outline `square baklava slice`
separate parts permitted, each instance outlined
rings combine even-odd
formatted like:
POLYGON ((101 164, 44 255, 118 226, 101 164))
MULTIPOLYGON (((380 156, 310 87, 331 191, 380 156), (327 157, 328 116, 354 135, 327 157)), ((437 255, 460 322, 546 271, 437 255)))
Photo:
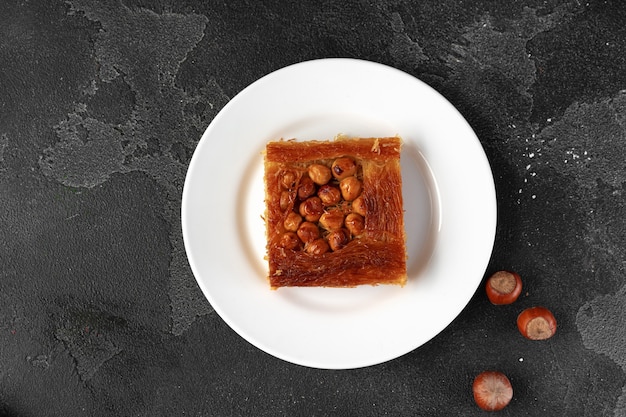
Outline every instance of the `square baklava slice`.
POLYGON ((274 289, 287 286, 350 287, 367 284, 390 284, 403 285, 407 282, 405 238, 400 157, 402 142, 399 137, 363 138, 338 137, 327 141, 281 140, 267 143, 265 154, 265 176, 267 252, 269 286, 274 289))

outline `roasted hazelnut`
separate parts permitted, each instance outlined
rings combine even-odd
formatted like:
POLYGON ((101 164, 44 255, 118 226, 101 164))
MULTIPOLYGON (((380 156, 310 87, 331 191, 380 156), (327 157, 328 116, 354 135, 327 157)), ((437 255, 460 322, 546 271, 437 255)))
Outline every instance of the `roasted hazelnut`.
POLYGON ((345 226, 352 235, 355 236, 360 235, 363 231, 365 227, 365 222, 363 216, 356 213, 349 213, 345 219, 345 226))
POLYGON ((327 184, 320 187, 317 194, 318 196, 326 206, 330 206, 335 205, 339 203, 341 199, 341 193, 339 189, 333 186, 327 184))
POLYGON ((367 213, 365 202, 362 194, 352 201, 351 208, 352 212, 359 214, 362 216, 366 216, 366 211, 367 213))
POLYGON ((332 251, 336 251, 341 249, 349 243, 350 239, 350 232, 346 229, 341 229, 331 232, 327 237, 328 243, 332 251))
POLYGON ((343 157, 335 160, 333 163, 331 168, 332 174, 336 179, 341 180, 348 177, 356 175, 357 166, 354 160, 348 157, 343 157))
POLYGON ((280 243, 279 243, 281 247, 292 250, 298 248, 300 244, 300 241, 298 237, 295 233, 291 232, 286 232, 281 236, 280 243))
POLYGON ((302 217, 298 214, 294 212, 290 212, 285 219, 283 223, 285 230, 295 232, 297 231, 299 227, 302 222, 302 217))
POLYGON ((356 177, 352 176, 344 179, 340 182, 340 188, 343 199, 347 201, 351 201, 358 197, 361 193, 362 186, 360 181, 356 177))
POLYGON ((308 172, 309 176, 315 183, 319 185, 323 185, 328 183, 332 177, 331 171, 327 166, 319 164, 313 164, 308 167, 308 172))
POLYGON ((319 238, 309 243, 305 248, 306 252, 312 255, 320 255, 329 251, 329 246, 327 242, 323 239, 319 238))
POLYGON ((280 197, 279 206, 280 204, 280 209, 284 211, 288 209, 295 200, 295 197, 291 192, 287 191, 282 191, 280 197))
POLYGON ((323 203, 319 197, 311 197, 301 203, 299 207, 299 212, 307 221, 314 222, 318 221, 322 214, 324 210, 323 203))
POLYGON ((319 220, 319 224, 325 229, 329 231, 334 231, 339 229, 343 226, 344 218, 343 211, 336 209, 328 211, 322 214, 319 220))
POLYGON ((288 189, 292 189, 295 185, 297 177, 295 173, 291 171, 285 171, 282 175, 281 182, 280 182, 283 188, 288 189))
POLYGON ((309 222, 302 222, 300 226, 297 231, 297 237, 299 237, 301 241, 305 243, 309 243, 319 238, 320 238, 320 231, 317 225, 313 223, 309 222))
POLYGON ((315 194, 316 190, 315 184, 311 178, 307 177, 303 177, 300 182, 298 189, 298 197, 303 200, 315 194))

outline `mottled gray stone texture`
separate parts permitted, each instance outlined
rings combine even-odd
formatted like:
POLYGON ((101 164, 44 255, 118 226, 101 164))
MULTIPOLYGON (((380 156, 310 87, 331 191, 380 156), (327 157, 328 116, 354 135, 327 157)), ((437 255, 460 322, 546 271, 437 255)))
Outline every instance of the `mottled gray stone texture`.
POLYGON ((73 0, 28 1, 2 0, 0 12, 0 417, 71 416, 482 416, 471 397, 471 380, 483 369, 499 369, 510 377, 516 394, 501 416, 626 416, 626 4, 621 1, 419 1, 391 0, 324 2, 311 1, 73 0), (489 158, 496 183, 499 215, 495 248, 485 276, 499 269, 513 269, 522 275, 526 289, 515 305, 491 306, 481 287, 452 325, 425 345, 393 361, 364 369, 333 371, 304 368, 276 359, 246 342, 221 320, 199 289, 186 259, 181 230, 181 195, 188 164, 203 131, 228 100, 257 79, 288 64, 324 57, 353 57, 392 65, 427 82, 452 102, 473 127, 489 158), (559 321, 558 334, 546 342, 523 340, 514 325, 518 312, 531 305, 550 306, 559 321))

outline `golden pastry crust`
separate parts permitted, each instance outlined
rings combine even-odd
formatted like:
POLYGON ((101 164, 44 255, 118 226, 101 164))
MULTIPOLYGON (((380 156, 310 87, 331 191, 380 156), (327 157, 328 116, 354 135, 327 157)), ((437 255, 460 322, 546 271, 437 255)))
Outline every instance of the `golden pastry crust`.
POLYGON ((265 155, 265 175, 267 250, 270 286, 274 289, 285 286, 353 287, 366 284, 374 285, 387 284, 404 285, 406 281, 406 237, 404 228, 400 162, 401 139, 397 137, 373 138, 338 138, 331 141, 275 141, 267 144, 265 155), (322 187, 339 189, 342 196, 339 201, 325 198, 321 191, 322 187), (352 170, 333 166, 351 160, 356 164, 352 170), (325 171, 324 166, 331 170, 332 176, 326 185, 322 185, 325 171), (310 194, 311 179, 315 179, 314 194, 310 194), (315 237, 316 232, 310 223, 317 225, 320 237, 315 237), (319 200, 321 200, 323 218, 319 218, 319 200), (342 175, 352 177, 344 182, 342 175), (314 171, 313 165, 322 172, 314 171))

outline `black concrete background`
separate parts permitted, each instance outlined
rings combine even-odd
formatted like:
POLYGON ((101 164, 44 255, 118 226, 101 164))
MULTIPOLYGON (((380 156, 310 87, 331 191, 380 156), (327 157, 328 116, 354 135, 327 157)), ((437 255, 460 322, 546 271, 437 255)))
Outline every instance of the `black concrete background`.
POLYGON ((337 415, 480 416, 469 389, 474 375, 487 368, 508 373, 516 394, 503 416, 626 416, 626 158, 626 7, 621 1, 435 1, 386 0, 327 2, 249 1, 31 1, 1 0, 0 15, 0 416, 118 416, 337 415), (181 193, 188 162, 204 129, 229 99, 259 77, 289 64, 322 57, 353 57, 389 64, 421 78, 448 98, 471 123, 486 150, 496 180, 499 215, 496 243, 487 273, 506 267, 520 272, 526 287, 521 299, 511 306, 493 307, 480 289, 456 321, 430 342, 397 360, 364 369, 332 371, 305 368, 277 360, 245 342, 221 320, 201 294, 186 261, 180 226, 181 193), (522 308, 538 304, 552 308, 560 324, 556 337, 544 342, 527 342, 517 332, 514 319, 522 308))

